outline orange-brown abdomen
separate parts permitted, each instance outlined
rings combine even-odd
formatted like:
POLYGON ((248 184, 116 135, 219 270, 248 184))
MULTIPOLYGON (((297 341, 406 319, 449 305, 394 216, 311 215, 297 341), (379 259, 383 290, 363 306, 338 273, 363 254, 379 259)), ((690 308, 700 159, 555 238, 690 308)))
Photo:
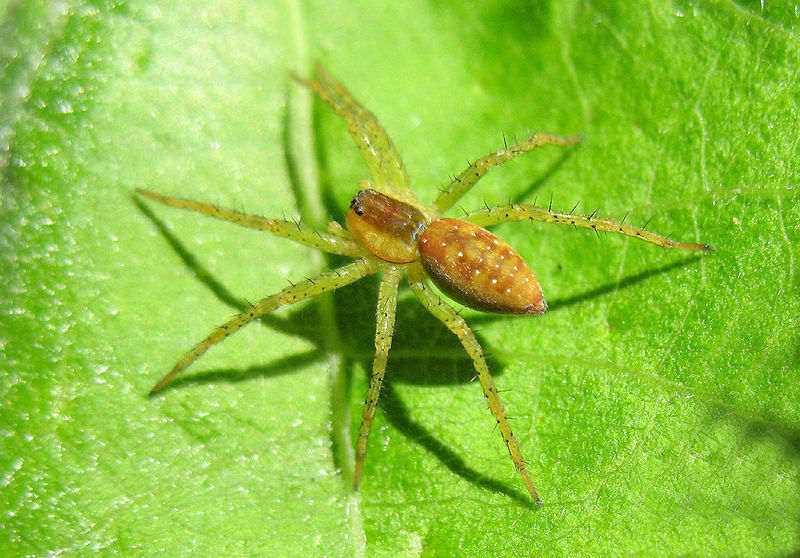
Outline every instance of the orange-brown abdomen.
POLYGON ((529 266, 509 245, 488 231, 476 225, 454 219, 444 218, 430 224, 420 238, 419 245, 420 261, 435 284, 450 297, 467 306, 481 311, 510 314, 540 314, 547 309, 539 283, 529 266))

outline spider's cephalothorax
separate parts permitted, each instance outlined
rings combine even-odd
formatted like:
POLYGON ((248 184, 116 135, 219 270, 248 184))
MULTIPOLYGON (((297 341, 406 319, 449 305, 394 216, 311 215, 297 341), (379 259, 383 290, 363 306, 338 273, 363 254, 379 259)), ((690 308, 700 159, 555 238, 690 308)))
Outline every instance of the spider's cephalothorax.
POLYGON ((451 182, 430 207, 417 201, 401 157, 377 119, 351 96, 348 90, 319 67, 317 80, 296 79, 310 88, 341 117, 345 119, 372 176, 353 199, 346 219, 347 229, 334 222, 323 232, 293 221, 267 218, 138 189, 138 194, 174 207, 192 210, 250 228, 263 230, 327 252, 354 258, 352 263, 297 283, 263 299, 213 331, 187 353, 150 391, 155 394, 211 347, 249 323, 279 307, 331 291, 378 272, 384 273, 379 292, 373 368, 356 445, 354 489, 359 487, 370 429, 384 377, 393 334, 399 282, 405 275, 417 300, 457 336, 472 360, 486 400, 514 462, 532 498, 539 503, 539 497, 531 479, 477 339, 460 314, 426 286, 428 277, 449 297, 476 310, 508 314, 540 314, 547 309, 539 283, 530 268, 512 248, 483 227, 509 221, 530 220, 571 225, 596 231, 616 232, 668 248, 707 252, 714 249, 709 245, 679 242, 612 219, 558 212, 538 206, 517 204, 480 210, 466 215, 462 220, 440 217, 493 167, 547 144, 567 146, 580 140, 538 133, 516 144, 478 159, 451 182))
POLYGON ((409 263, 419 259, 418 238, 430 221, 420 210, 409 204, 385 195, 370 188, 358 192, 351 202, 349 211, 346 217, 347 227, 363 244, 369 251, 383 261, 395 263, 409 263))

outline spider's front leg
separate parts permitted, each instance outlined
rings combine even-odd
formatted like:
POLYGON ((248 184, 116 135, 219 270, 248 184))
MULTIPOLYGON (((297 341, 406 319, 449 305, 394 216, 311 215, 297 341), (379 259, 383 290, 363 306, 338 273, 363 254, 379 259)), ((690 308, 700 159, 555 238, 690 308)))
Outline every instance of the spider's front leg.
POLYGON ((347 285, 377 271, 369 259, 361 259, 332 271, 325 272, 312 279, 308 279, 284 289, 280 292, 264 298, 250 308, 246 310, 216 329, 182 357, 169 373, 164 376, 150 391, 151 395, 161 390, 167 385, 182 371, 196 360, 211 347, 220 342, 254 320, 282 306, 294 303, 347 285))
POLYGON ((375 116, 357 101, 345 87, 326 72, 322 66, 317 66, 317 79, 307 79, 294 75, 294 79, 308 87, 338 115, 346 121, 352 138, 360 150, 363 158, 372 175, 378 190, 408 201, 415 199, 406 168, 399 152, 389 136, 375 116))
POLYGON ((388 356, 393 337, 397 303, 398 285, 403 273, 402 267, 392 266, 386 270, 380 286, 376 316, 375 354, 369 388, 365 400, 362 422, 359 430, 356 451, 356 460, 354 476, 354 490, 358 491, 371 427, 384 379, 388 356))
POLYGON ((542 503, 525 466, 524 460, 511 428, 497 389, 492 379, 481 347, 475 336, 463 318, 451 307, 427 288, 425 280, 425 270, 418 264, 410 264, 407 270, 411 289, 423 305, 449 329, 456 335, 471 358, 478 375, 479 381, 490 409, 494 415, 515 466, 520 473, 532 498, 538 503, 542 503))
POLYGON ((364 250, 347 235, 332 231, 329 224, 329 232, 320 231, 304 225, 299 222, 275 219, 249 214, 234 210, 218 207, 214 205, 193 200, 168 196, 155 192, 143 189, 136 189, 137 194, 175 208, 189 210, 248 228, 269 232, 275 235, 330 253, 352 257, 364 256, 364 250))

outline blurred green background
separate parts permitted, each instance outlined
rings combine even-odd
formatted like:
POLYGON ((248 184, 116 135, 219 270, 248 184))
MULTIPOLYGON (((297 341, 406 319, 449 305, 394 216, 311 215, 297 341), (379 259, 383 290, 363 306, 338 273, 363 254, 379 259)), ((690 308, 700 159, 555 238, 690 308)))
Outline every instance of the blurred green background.
POLYGON ((800 231, 798 148, 800 17, 795 5, 776 2, 477 2, 463 7, 444 2, 178 2, 106 1, 0 2, 0 240, 2 281, 0 340, 0 553, 14 555, 113 553, 233 555, 699 555, 786 556, 800 551, 800 231), (286 241, 161 206, 135 203, 131 191, 138 186, 267 215, 295 217, 323 226, 326 216, 339 221, 366 170, 342 123, 290 81, 290 70, 307 75, 320 60, 381 120, 402 152, 421 200, 429 203, 452 174, 509 139, 538 130, 586 136, 578 149, 542 149, 494 171, 460 203, 466 210, 513 201, 546 203, 628 220, 676 238, 715 244, 718 252, 708 257, 666 251, 637 241, 551 225, 513 222, 493 229, 532 263, 552 309, 536 319, 463 313, 477 329, 545 506, 531 508, 459 343, 403 291, 382 409, 374 423, 361 495, 349 494, 352 448, 372 354, 376 281, 368 280, 317 301, 284 309, 210 351, 174 387, 151 399, 145 393, 183 352, 250 301, 341 262, 286 241))

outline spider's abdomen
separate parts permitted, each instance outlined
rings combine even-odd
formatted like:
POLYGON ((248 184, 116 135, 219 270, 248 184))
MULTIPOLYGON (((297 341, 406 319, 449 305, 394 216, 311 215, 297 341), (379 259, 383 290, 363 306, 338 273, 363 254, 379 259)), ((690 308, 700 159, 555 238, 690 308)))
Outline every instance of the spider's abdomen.
POLYGON ((429 220, 421 211, 409 204, 370 189, 366 189, 358 192, 351 202, 349 211, 346 218, 347 227, 364 245, 369 251, 382 260, 394 263, 408 263, 419 259, 418 238, 429 220))
POLYGON ((481 311, 510 314, 540 314, 547 309, 539 283, 529 266, 509 245, 485 229, 473 224, 445 217, 430 224, 420 238, 419 245, 420 261, 435 284, 450 297, 467 306, 481 311))

